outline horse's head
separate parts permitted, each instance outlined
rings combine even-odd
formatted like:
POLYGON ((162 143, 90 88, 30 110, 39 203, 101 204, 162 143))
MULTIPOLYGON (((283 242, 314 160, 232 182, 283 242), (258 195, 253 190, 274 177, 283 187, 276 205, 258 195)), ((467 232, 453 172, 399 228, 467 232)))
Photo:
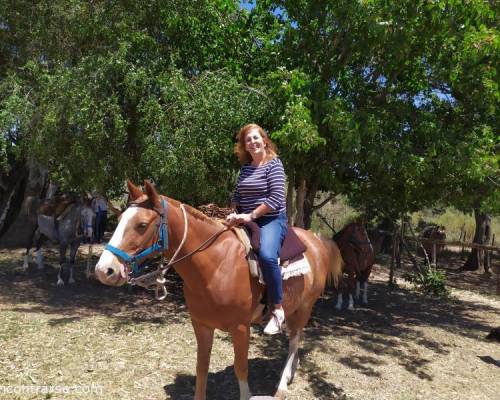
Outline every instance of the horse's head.
POLYGON ((95 271, 97 277, 101 283, 112 286, 120 286, 128 281, 130 259, 137 255, 145 249, 150 247, 158 235, 159 221, 163 211, 162 201, 155 188, 150 182, 146 181, 144 185, 145 191, 144 193, 128 180, 129 200, 129 206, 120 216, 118 225, 115 230, 111 239, 102 254, 96 266, 95 271))
POLYGON ((93 228, 95 217, 95 213, 88 201, 84 201, 81 208, 80 214, 81 222, 81 226, 83 233, 84 240, 91 242, 93 238, 93 228))
POLYGON ((364 225, 362 221, 358 220, 350 223, 334 236, 334 240, 342 247, 349 245, 358 250, 363 251, 365 247, 371 247, 371 243, 369 239, 368 234, 364 225))

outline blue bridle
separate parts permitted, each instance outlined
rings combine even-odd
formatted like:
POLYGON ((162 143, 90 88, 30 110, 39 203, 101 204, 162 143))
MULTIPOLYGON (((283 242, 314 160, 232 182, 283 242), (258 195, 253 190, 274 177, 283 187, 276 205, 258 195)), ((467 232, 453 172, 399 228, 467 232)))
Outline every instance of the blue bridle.
MULTIPOLYGON (((105 250, 107 250, 124 261, 125 265, 131 266, 131 274, 136 277, 145 263, 139 264, 140 261, 155 253, 162 253, 168 249, 167 212, 167 207, 168 203, 161 198, 161 203, 163 208, 161 212, 154 208, 151 208, 159 214, 160 220, 158 236, 158 240, 151 246, 132 256, 120 249, 109 244, 105 245, 105 250)), ((132 205, 137 207, 139 205, 132 205)))

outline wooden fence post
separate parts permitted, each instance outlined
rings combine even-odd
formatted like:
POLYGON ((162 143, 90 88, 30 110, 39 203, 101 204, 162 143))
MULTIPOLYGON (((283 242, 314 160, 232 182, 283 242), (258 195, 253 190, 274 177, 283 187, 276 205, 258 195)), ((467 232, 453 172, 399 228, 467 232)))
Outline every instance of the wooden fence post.
MULTIPOLYGON (((491 250, 487 250, 486 255, 486 263, 485 267, 486 271, 490 272, 491 270, 491 250)), ((493 233, 491 241, 491 246, 494 246, 495 236, 493 233)))
POLYGON ((431 263, 435 268, 437 265, 437 246, 435 242, 433 242, 432 245, 432 259, 431 263))

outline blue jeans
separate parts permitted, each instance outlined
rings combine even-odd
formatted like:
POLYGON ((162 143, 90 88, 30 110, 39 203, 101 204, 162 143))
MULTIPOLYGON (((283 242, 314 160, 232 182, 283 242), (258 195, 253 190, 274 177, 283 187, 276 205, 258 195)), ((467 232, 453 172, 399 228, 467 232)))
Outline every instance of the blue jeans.
POLYGON ((260 217, 255 221, 260 228, 260 249, 258 254, 264 280, 268 288, 268 294, 273 304, 281 304, 283 297, 281 270, 278 260, 282 242, 286 235, 288 229, 286 212, 282 212, 279 216, 260 217))
POLYGON ((95 225, 95 238, 96 242, 100 243, 103 239, 105 229, 107 222, 107 211, 98 211, 96 212, 95 225))

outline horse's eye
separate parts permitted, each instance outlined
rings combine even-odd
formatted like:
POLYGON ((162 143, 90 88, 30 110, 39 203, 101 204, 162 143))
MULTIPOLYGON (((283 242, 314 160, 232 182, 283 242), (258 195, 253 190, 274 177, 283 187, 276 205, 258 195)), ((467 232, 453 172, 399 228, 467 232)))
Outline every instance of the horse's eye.
POLYGON ((139 223, 137 227, 139 229, 144 229, 149 225, 145 222, 141 222, 143 223, 139 223))

